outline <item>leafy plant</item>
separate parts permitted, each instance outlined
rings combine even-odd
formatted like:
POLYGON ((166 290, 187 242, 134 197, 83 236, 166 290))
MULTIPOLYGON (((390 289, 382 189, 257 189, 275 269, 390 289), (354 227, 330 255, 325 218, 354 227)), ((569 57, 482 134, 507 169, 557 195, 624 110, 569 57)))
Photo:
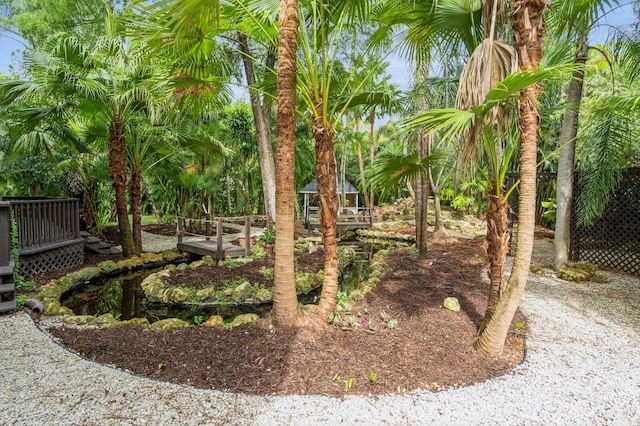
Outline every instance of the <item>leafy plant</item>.
POLYGON ((369 374, 369 378, 372 385, 376 385, 377 381, 377 373, 376 373, 373 371, 372 370, 369 374))
POLYGON ((418 248, 417 247, 413 247, 410 252, 410 255, 411 259, 416 260, 418 256, 419 252, 418 248))
POLYGON ((35 282, 31 281, 24 281, 24 279, 23 279, 19 281, 21 282, 16 282, 16 288, 23 290, 26 292, 35 292, 37 289, 35 282))
POLYGON ((21 288, 26 285, 24 277, 20 274, 20 270, 19 249, 18 250, 19 242, 19 238, 17 226, 14 216, 12 211, 10 220, 11 224, 10 234, 11 240, 11 251, 13 255, 14 263, 14 278, 15 284, 17 288, 21 288))
POLYGON ((165 366, 165 364, 161 362, 159 362, 157 366, 158 370, 162 370, 165 366))
POLYGON ((353 385, 354 379, 352 378, 350 378, 344 382, 345 387, 344 385, 345 392, 349 392, 351 389, 353 385))
POLYGON ((263 265, 263 266, 260 267, 259 271, 263 276, 265 279, 269 280, 273 280, 274 276, 273 274, 273 270, 263 265))
POLYGON ((197 325, 199 325, 203 323, 204 321, 203 316, 199 315, 197 315, 193 317, 193 323, 197 325))
POLYGON ((276 232, 277 231, 266 228, 263 232, 261 239, 265 244, 274 244, 275 242, 275 238, 276 232))
POLYGON ((342 304, 347 301, 348 297, 347 292, 343 291, 339 291, 337 295, 337 303, 338 305, 342 304))
POLYGON ((393 329, 397 328, 397 320, 394 319, 384 311, 380 311, 380 316, 382 320, 389 329, 393 329))
POLYGON ((16 295, 16 304, 18 309, 19 309, 25 306, 27 299, 28 301, 28 296, 26 295, 16 295))
POLYGON ((544 209, 542 216, 547 219, 551 222, 555 223, 556 219, 557 202, 556 198, 550 198, 546 201, 542 201, 541 204, 544 209))

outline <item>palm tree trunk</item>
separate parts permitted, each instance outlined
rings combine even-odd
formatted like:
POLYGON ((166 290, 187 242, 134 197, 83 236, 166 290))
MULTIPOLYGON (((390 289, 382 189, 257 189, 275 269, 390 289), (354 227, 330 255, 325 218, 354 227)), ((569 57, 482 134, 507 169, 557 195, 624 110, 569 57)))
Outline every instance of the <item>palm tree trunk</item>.
POLYGON ((268 122, 265 118, 265 112, 268 114, 261 106, 260 98, 254 87, 256 83, 255 73, 249 47, 248 39, 246 35, 238 32, 238 40, 242 56, 249 93, 256 131, 256 136, 258 143, 258 147, 262 180, 262 186, 264 195, 265 211, 267 218, 267 228, 272 228, 273 221, 275 220, 275 168, 271 143, 270 129, 268 122))
POLYGON ((134 256, 136 252, 131 229, 129 222, 128 215, 126 195, 127 183, 127 162, 126 141, 124 131, 124 126, 116 111, 110 125, 110 134, 108 143, 109 149, 108 168, 108 172, 112 180, 115 193, 115 205, 119 229, 122 241, 123 256, 130 257, 134 256))
POLYGON ((490 279, 490 286, 489 297, 487 307, 483 321, 479 329, 480 334, 484 329, 488 321, 493 315, 504 290, 503 281, 503 274, 505 261, 509 250, 509 237, 510 235, 508 226, 507 203, 502 193, 497 196, 492 193, 489 197, 489 203, 486 215, 487 224, 486 247, 487 257, 490 267, 489 275, 490 279))
POLYGON ((567 94, 567 100, 568 106, 566 110, 560 135, 558 141, 559 151, 556 198, 557 202, 556 223, 554 238, 554 245, 555 253, 554 266, 557 271, 569 261, 571 217, 573 190, 575 146, 575 139, 577 134, 579 111, 582 95, 585 72, 584 67, 588 53, 587 34, 584 30, 579 36, 575 59, 576 68, 568 87, 567 94))
MULTIPOLYGON (((537 112, 539 88, 536 83, 521 91, 519 98, 522 134, 520 144, 520 186, 517 239, 517 244, 513 267, 504 293, 498 302, 495 310, 489 319, 485 320, 486 326, 479 336, 474 346, 481 352, 495 356, 502 353, 509 328, 523 296, 530 267, 533 244, 535 223, 536 183, 538 117, 537 112)), ((511 4, 513 16, 512 25, 521 68, 530 72, 538 68, 542 52, 542 40, 544 32, 542 13, 548 5, 544 0, 513 0, 511 4)))
MULTIPOLYGON (((416 181, 415 196, 416 241, 416 245, 420 256, 427 254, 427 237, 428 233, 427 210, 428 194, 429 182, 427 173, 421 172, 416 181)), ((425 132, 420 135, 418 142, 419 161, 429 155, 430 135, 425 132)))
POLYGON ((131 174, 130 193, 130 201, 132 213, 132 220, 133 238, 136 254, 142 253, 142 241, 141 208, 141 173, 137 164, 132 170, 131 174))
POLYGON ((316 105, 319 115, 314 119, 313 132, 315 140, 316 168, 316 178, 318 185, 318 199, 320 222, 320 227, 324 249, 324 277, 321 297, 318 307, 318 314, 320 318, 325 317, 335 309, 338 287, 337 225, 337 215, 339 204, 336 177, 336 164, 334 150, 334 141, 331 127, 325 125, 322 113, 322 104, 316 105))
MULTIPOLYGON (((369 154, 370 158, 370 165, 373 165, 375 160, 375 132, 374 128, 375 118, 375 109, 373 109, 370 114, 369 120, 370 124, 370 136, 369 140, 370 150, 369 154)), ((371 184, 370 189, 369 198, 370 208, 373 208, 375 204, 375 195, 373 186, 371 184)))
POLYGON ((277 85, 277 112, 276 125, 277 129, 276 148, 276 226, 273 315, 277 325, 294 325, 298 320, 298 306, 295 286, 294 265, 294 253, 295 187, 294 182, 295 160, 295 101, 296 79, 296 50, 298 19, 298 0, 281 0, 280 4, 277 85))

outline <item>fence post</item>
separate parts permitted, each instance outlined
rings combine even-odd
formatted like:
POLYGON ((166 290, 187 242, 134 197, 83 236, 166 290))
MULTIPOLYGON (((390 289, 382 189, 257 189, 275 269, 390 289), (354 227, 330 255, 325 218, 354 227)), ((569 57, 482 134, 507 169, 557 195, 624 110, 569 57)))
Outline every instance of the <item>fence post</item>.
POLYGON ((224 259, 223 240, 223 219, 224 218, 220 217, 217 220, 217 237, 216 241, 217 247, 217 253, 218 259, 224 259))
POLYGON ((245 256, 250 256, 251 252, 251 231, 250 233, 251 217, 249 216, 245 216, 245 256))
POLYGON ((14 310, 16 307, 14 272, 14 263, 11 257, 11 239, 10 202, 0 202, 0 312, 5 311, 14 310))

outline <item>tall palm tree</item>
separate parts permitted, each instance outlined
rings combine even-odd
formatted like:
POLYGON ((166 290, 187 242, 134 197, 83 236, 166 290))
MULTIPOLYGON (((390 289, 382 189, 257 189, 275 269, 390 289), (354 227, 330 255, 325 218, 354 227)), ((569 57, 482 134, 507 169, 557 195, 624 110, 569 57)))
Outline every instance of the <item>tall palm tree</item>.
POLYGON ((598 23, 599 17, 605 14, 605 7, 618 2, 605 0, 584 0, 580 1, 562 1, 554 3, 553 13, 550 14, 550 27, 554 32, 554 38, 561 39, 566 34, 574 37, 575 53, 574 61, 576 68, 567 89, 567 108, 565 112, 560 135, 557 144, 559 152, 558 161, 556 198, 557 204, 554 243, 555 252, 554 265, 556 270, 564 266, 568 261, 569 257, 571 218, 575 164, 575 142, 578 131, 578 121, 583 93, 583 87, 585 76, 585 66, 588 55, 587 36, 591 29, 598 23))
POLYGON ((276 235, 274 277, 274 305, 273 312, 276 322, 281 325, 294 325, 299 318, 294 275, 294 253, 293 248, 295 212, 295 185, 294 180, 295 158, 295 115, 297 59, 298 16, 298 0, 280 0, 278 42, 276 141, 276 235))
MULTIPOLYGON (((490 317, 484 321, 485 325, 475 344, 476 349, 490 355, 497 355, 502 353, 508 330, 524 293, 530 265, 534 238, 536 198, 537 136, 539 129, 537 109, 539 92, 539 87, 536 82, 522 89, 519 98, 521 135, 520 140, 520 184, 519 209, 516 252, 512 271, 506 288, 490 317)), ((512 24, 520 69, 530 72, 537 72, 542 56, 542 44, 545 28, 542 14, 548 6, 544 0, 513 0, 511 4, 512 14, 512 24)))

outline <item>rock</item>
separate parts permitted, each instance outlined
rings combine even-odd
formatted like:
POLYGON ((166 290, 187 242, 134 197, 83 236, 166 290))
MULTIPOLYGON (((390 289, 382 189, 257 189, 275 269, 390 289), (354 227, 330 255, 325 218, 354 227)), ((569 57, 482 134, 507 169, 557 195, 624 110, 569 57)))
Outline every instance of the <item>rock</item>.
POLYGON ((123 269, 127 269, 131 270, 143 265, 143 260, 139 257, 135 256, 128 259, 125 259, 118 262, 118 268, 123 269))
POLYGON ((64 325, 81 326, 95 326, 97 323, 97 317, 90 315, 70 315, 64 317, 62 321, 64 325))
POLYGON ((103 327, 113 326, 119 324, 119 322, 111 313, 107 313, 102 315, 101 315, 96 318, 96 325, 103 327))
POLYGON ((456 312, 460 311, 460 305, 458 299, 454 297, 448 297, 444 300, 443 305, 443 307, 449 310, 456 312))
POLYGON ((161 330, 165 330, 173 328, 185 327, 191 325, 187 322, 176 318, 167 318, 169 319, 160 320, 151 324, 152 327, 157 328, 161 330))
POLYGON ((255 292, 254 297, 257 301, 261 302, 265 302, 273 300, 273 295, 271 290, 264 288, 260 288, 255 292))
POLYGON ((120 322, 118 325, 132 325, 145 326, 149 326, 149 322, 147 318, 141 318, 137 317, 139 318, 134 318, 120 322))
POLYGON ((186 270, 189 266, 185 263, 180 263, 176 268, 177 271, 182 271, 186 270))
POLYGON ((160 302, 163 300, 163 296, 165 285, 164 278, 170 276, 170 271, 166 270, 162 270, 145 278, 141 284, 141 288, 142 288, 148 301, 153 302, 160 302))
POLYGON ((253 298, 254 293, 254 289, 247 280, 233 289, 232 290, 230 295, 232 302, 238 302, 247 300, 253 298))
POLYGON ((155 263, 163 261, 163 255, 160 253, 153 253, 145 252, 147 253, 142 253, 140 256, 141 260, 145 263, 155 263))
POLYGON ((223 326, 224 322, 222 317, 218 315, 213 315, 205 322, 201 324, 204 326, 212 327, 219 326, 223 326))
POLYGON ((186 291, 180 288, 174 288, 171 293, 170 300, 171 302, 178 303, 185 302, 189 297, 189 293, 186 291))
POLYGON ((315 274, 308 273, 296 274, 295 280, 296 282, 296 290, 298 294, 306 294, 322 285, 323 271, 315 274))
POLYGON ((177 250, 176 249, 173 249, 162 252, 162 257, 164 260, 171 261, 185 257, 185 255, 177 250))
POLYGON ((249 313, 247 314, 243 314, 236 316, 233 320, 230 325, 232 327, 236 327, 244 324, 248 324, 256 321, 260 318, 257 314, 249 313))
POLYGON ((195 297, 197 301, 203 302, 209 300, 209 301, 214 300, 215 296, 216 290, 215 288, 206 288, 197 291, 195 297))
POLYGON ((74 283, 82 282, 90 280, 101 273, 101 268, 97 267, 88 267, 81 269, 72 273, 68 274, 66 278, 70 279, 74 283))
POLYGON ((43 314, 48 316, 63 315, 74 315, 73 311, 69 308, 61 305, 57 300, 52 300, 44 303, 44 310, 43 314))
POLYGON ((117 263, 111 260, 107 260, 99 263, 98 265, 103 273, 109 273, 117 270, 119 268, 118 267, 117 263))

